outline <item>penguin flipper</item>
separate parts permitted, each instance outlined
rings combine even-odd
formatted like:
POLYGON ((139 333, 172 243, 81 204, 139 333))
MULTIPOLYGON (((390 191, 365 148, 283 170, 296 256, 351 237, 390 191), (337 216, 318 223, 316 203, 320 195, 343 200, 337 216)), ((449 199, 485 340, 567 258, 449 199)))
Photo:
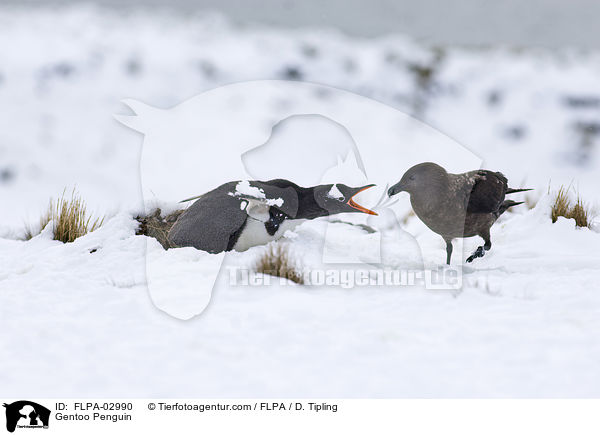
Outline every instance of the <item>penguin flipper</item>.
POLYGON ((240 232, 246 222, 248 215, 240 206, 240 200, 229 195, 221 189, 216 189, 201 197, 180 216, 169 232, 168 238, 170 243, 173 247, 191 247, 212 253, 217 253, 230 250, 232 245, 231 238, 240 232))

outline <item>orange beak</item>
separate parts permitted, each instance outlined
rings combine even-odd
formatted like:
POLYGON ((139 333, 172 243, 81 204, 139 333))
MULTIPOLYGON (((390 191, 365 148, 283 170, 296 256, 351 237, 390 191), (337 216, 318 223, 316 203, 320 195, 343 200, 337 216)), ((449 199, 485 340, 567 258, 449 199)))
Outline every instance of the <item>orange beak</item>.
POLYGON ((371 184, 371 185, 366 186, 361 189, 357 192, 347 201, 347 205, 348 205, 353 208, 364 213, 372 215, 378 215, 377 213, 362 206, 354 202, 353 198, 357 195, 363 191, 375 186, 375 184, 371 184))

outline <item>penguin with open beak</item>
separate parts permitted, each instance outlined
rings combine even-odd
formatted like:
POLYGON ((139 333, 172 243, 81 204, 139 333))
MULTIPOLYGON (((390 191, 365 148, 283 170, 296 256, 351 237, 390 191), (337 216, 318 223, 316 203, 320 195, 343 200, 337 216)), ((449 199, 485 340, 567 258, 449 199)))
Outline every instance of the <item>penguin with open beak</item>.
POLYGON ((339 184, 320 185, 306 188, 284 179, 277 179, 268 181, 235 181, 226 183, 205 194, 181 202, 196 200, 177 220, 169 232, 168 240, 171 247, 192 247, 212 253, 234 250, 243 251, 253 246, 263 245, 279 238, 288 230, 293 228, 306 220, 342 213, 364 213, 372 215, 378 214, 358 204, 353 198, 360 193, 374 186, 373 184, 357 188, 339 184))

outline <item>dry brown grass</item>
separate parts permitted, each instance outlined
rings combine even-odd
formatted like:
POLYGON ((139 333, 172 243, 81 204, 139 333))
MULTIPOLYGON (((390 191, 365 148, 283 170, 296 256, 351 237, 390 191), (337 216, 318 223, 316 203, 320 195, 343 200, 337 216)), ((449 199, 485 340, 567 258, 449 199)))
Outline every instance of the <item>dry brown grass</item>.
POLYGON ((591 223, 593 219, 592 212, 590 208, 584 203, 578 195, 575 205, 571 209, 569 213, 569 217, 575 220, 576 226, 581 227, 591 227, 591 223))
POLYGON ((169 241, 168 236, 170 230, 184 210, 177 210, 165 216, 162 216, 162 212, 160 208, 157 208, 147 215, 139 215, 134 218, 140 223, 136 235, 143 235, 156 238, 165 250, 173 247, 169 241))
POLYGON ((303 284, 304 282, 302 275, 297 269, 295 264, 291 257, 287 246, 279 244, 274 244, 268 248, 258 261, 256 268, 256 272, 270 275, 278 277, 282 277, 299 284, 303 284))
POLYGON ((590 228, 594 217, 593 209, 586 204, 581 198, 578 192, 576 192, 576 200, 574 205, 569 192, 571 188, 570 187, 561 186, 557 192, 551 208, 551 218, 553 223, 557 221, 558 217, 562 216, 568 219, 574 219, 577 227, 586 227, 590 228))
POLYGON ((553 223, 555 223, 559 216, 567 217, 569 213, 571 206, 571 200, 569 196, 569 188, 566 188, 562 185, 557 192, 553 203, 551 209, 551 218, 553 223))
POLYGON ((39 231, 34 231, 30 228, 26 229, 25 237, 29 239, 38 234, 45 228, 48 223, 53 222, 53 238, 64 243, 69 243, 86 234, 93 231, 102 225, 104 218, 100 218, 92 219, 92 216, 88 216, 85 202, 73 188, 70 198, 65 197, 66 189, 56 203, 53 198, 51 199, 47 210, 40 219, 40 223, 39 231))

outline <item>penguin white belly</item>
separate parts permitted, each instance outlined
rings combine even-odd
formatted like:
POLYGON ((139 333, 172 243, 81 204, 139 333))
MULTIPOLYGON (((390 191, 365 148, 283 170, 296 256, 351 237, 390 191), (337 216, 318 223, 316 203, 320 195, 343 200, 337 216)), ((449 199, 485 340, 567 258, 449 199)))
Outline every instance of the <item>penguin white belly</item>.
POLYGON ((264 222, 248 217, 246 224, 233 248, 236 251, 244 251, 252 247, 266 244, 283 236, 287 230, 292 230, 306 220, 304 219, 297 219, 291 220, 287 219, 282 222, 274 235, 270 235, 266 230, 264 222))

